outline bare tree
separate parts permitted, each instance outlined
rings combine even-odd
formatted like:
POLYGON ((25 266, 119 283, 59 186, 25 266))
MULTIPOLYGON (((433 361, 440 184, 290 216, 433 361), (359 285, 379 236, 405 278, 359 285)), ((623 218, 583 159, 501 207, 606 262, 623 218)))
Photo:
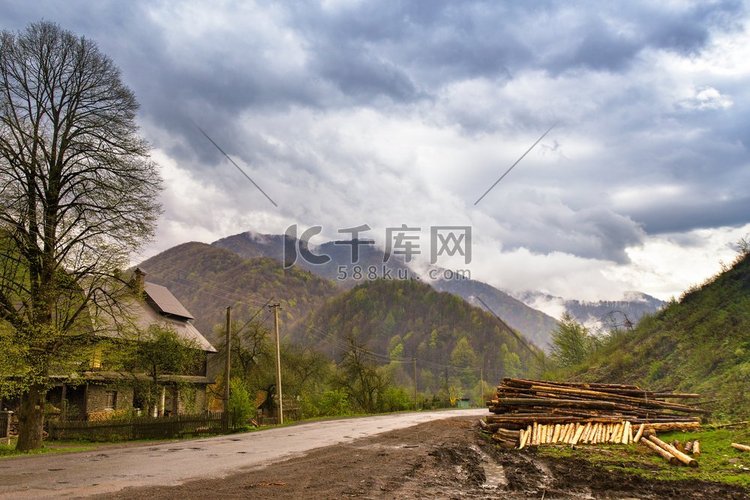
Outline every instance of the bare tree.
POLYGON ((41 446, 44 403, 52 372, 96 334, 96 320, 116 303, 117 270, 127 265, 129 254, 151 238, 160 209, 156 198, 162 186, 156 166, 149 160, 147 143, 139 136, 135 118, 138 105, 132 92, 122 82, 118 68, 91 40, 76 36, 53 23, 39 22, 18 33, 3 31, 0 35, 0 321, 10 325, 14 344, 21 353, 24 368, 16 377, 22 387, 18 449, 27 450, 41 446))

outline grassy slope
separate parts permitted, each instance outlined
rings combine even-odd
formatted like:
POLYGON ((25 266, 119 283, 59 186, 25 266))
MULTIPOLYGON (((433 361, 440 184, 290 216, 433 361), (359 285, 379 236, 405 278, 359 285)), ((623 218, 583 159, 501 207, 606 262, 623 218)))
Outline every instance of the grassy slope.
POLYGON ((660 313, 643 319, 634 331, 618 333, 581 366, 573 370, 572 377, 592 380, 632 382, 655 388, 700 392, 710 401, 714 418, 750 416, 750 255, 744 255, 732 268, 717 276, 702 286, 685 294, 680 302, 671 303, 660 313))

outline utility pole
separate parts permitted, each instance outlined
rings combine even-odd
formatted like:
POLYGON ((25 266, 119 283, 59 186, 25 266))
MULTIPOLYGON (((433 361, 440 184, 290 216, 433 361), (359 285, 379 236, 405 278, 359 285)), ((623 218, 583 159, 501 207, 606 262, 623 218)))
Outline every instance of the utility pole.
POLYGON ((226 330, 225 347, 226 351, 224 373, 225 384, 224 391, 224 424, 227 430, 229 427, 229 410, 230 388, 231 351, 231 307, 226 307, 226 330))
POLYGON ((279 319, 279 310, 280 304, 276 303, 268 306, 269 308, 273 309, 274 313, 275 340, 276 348, 276 392, 278 400, 277 402, 278 412, 278 423, 283 425, 283 411, 282 392, 281 371, 280 348, 279 319))
POLYGON ((479 403, 481 407, 484 403, 483 398, 484 400, 483 385, 484 385, 483 378, 483 367, 484 366, 480 367, 480 378, 479 403))
POLYGON ((413 362, 414 384, 414 405, 416 411, 418 408, 418 396, 417 375, 417 368, 416 357, 411 358, 413 362))

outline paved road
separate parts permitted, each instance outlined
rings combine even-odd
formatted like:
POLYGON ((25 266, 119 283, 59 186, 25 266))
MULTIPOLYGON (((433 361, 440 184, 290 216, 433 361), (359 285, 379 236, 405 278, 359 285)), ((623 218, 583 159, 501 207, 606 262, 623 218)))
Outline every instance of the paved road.
POLYGON ((355 439, 415 425, 427 421, 457 416, 486 415, 487 410, 452 410, 448 411, 409 413, 317 422, 256 432, 153 445, 134 446, 60 455, 41 455, 0 460, 0 498, 76 497, 117 491, 128 486, 177 485, 187 480, 203 477, 220 477, 243 468, 262 467, 316 448, 351 441, 355 439))

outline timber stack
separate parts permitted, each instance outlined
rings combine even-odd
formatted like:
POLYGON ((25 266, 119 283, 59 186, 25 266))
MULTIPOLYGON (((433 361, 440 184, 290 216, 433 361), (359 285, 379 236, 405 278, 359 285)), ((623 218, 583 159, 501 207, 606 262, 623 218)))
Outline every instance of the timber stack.
POLYGON ((572 445, 606 443, 630 444, 656 433, 677 430, 696 430, 700 428, 699 416, 708 412, 700 408, 673 401, 677 399, 697 399, 701 395, 684 393, 649 391, 633 385, 593 383, 571 383, 505 378, 497 389, 496 397, 486 403, 493 414, 487 417, 482 427, 493 434, 494 440, 507 447, 522 447, 546 444, 567 444, 572 445))

